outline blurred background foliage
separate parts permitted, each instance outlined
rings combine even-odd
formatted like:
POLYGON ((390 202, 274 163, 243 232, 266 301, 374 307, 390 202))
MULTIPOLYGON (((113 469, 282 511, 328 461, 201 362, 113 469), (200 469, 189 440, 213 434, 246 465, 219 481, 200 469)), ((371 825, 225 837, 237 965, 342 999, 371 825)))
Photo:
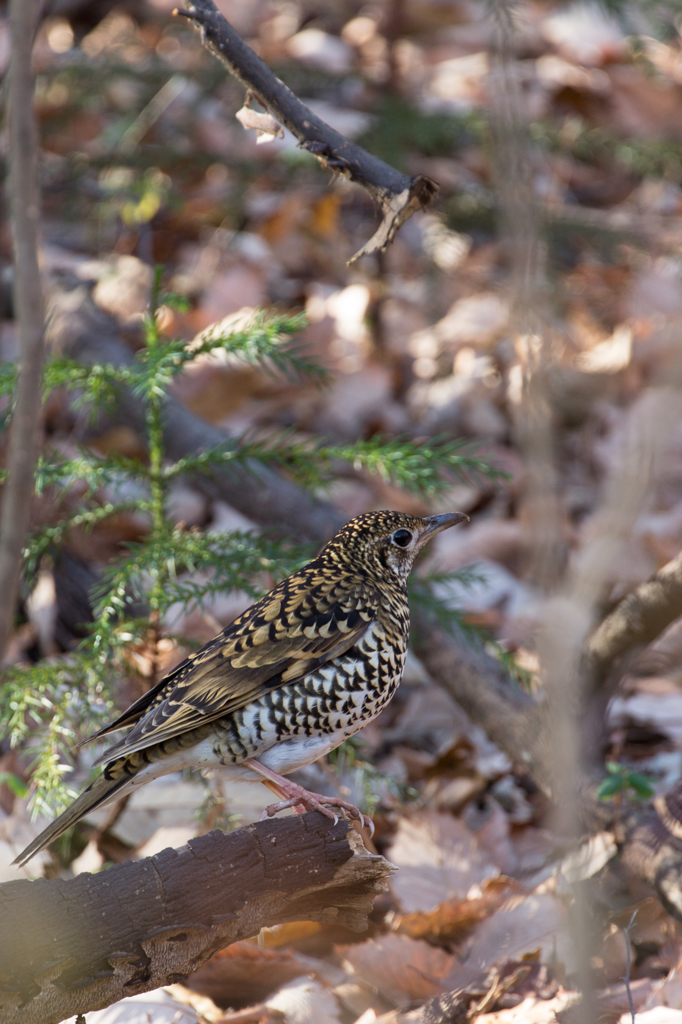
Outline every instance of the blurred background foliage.
MULTIPOLYGON (((0 865, 3 871, 34 829, 27 801, 41 813, 89 780, 93 753, 68 750, 114 706, 122 707, 235 617, 257 594, 310 556, 314 548, 291 529, 285 541, 197 484, 197 473, 250 463, 274 469, 350 516, 386 506, 423 514, 456 508, 469 513, 472 525, 439 537, 414 580, 412 600, 453 633, 496 657, 510 686, 541 694, 535 636, 546 596, 534 553, 545 509, 533 487, 521 423, 535 335, 523 328, 513 286, 521 269, 503 198, 517 170, 500 150, 500 67, 514 85, 516 141, 525 154, 551 365, 546 378, 561 566, 578 562, 594 530, 605 480, 619 462, 631 415, 649 388, 669 376, 682 325, 682 8, 677 3, 427 0, 219 0, 232 24, 293 90, 330 124, 401 170, 430 177, 441 186, 436 203, 404 224, 386 254, 345 263, 374 231, 377 215, 365 193, 326 172, 289 137, 262 145, 234 119, 245 97, 167 0, 49 0, 35 46, 41 145, 43 264, 49 296, 62 312, 90 302, 100 331, 127 347, 127 366, 75 362, 64 329, 51 329, 43 423, 44 440, 19 619, 7 658, 0 755, 0 865), (184 459, 170 458, 158 436, 166 394, 224 435, 225 443, 184 459), (145 430, 117 414, 116 392, 123 384, 136 388, 148 411, 145 430), (511 14, 511 28, 500 53, 500 15, 511 14)), ((346 954, 359 975, 371 949, 377 1013, 425 996, 408 970, 390 973, 400 948, 421 977, 452 969, 454 956, 500 911, 498 876, 509 879, 526 921, 522 953, 539 949, 548 976, 563 923, 561 896, 536 889, 565 851, 547 824, 545 798, 411 657, 403 686, 382 719, 300 781, 346 794, 374 811, 377 847, 401 865, 378 952, 371 938, 346 954), (530 905, 541 897, 548 917, 531 926, 530 905)), ((620 805, 666 791, 682 774, 682 633, 677 622, 630 667, 603 723, 604 796, 620 805)), ((224 792, 218 780, 174 779, 154 783, 153 797, 92 821, 30 870, 50 873, 107 863, 151 852, 162 829, 198 830, 255 819, 268 799, 224 792)), ((678 553, 682 544, 682 424, 672 428, 660 475, 598 598, 605 611, 678 553)), ((605 953, 594 969, 606 1020, 619 1020, 615 990, 627 970, 618 907, 637 895, 611 876, 594 900, 605 953)), ((642 990, 674 967, 679 956, 675 922, 654 898, 628 934, 642 990)), ((0 374, 4 452, 18 354, 7 224, 0 236, 0 374)), ((339 935, 299 940, 297 952, 328 956, 339 935)), ((7 21, 0 7, 0 70, 7 69, 7 21)), ((268 992, 266 957, 257 981, 249 991, 256 1002, 268 992)))

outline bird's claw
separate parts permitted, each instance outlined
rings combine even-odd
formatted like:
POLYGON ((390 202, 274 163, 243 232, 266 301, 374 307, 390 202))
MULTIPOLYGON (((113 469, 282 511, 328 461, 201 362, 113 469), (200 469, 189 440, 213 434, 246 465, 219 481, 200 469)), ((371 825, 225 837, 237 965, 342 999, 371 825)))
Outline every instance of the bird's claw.
POLYGON ((375 830, 373 821, 369 816, 362 813, 355 805, 338 797, 330 797, 311 793, 297 787, 297 791, 288 799, 267 806, 261 816, 261 820, 275 815, 279 812, 288 808, 302 805, 307 811, 316 811, 323 814, 333 820, 334 826, 339 822, 339 815, 330 808, 337 807, 341 810, 345 811, 348 817, 359 820, 361 826, 369 828, 371 838, 375 830))

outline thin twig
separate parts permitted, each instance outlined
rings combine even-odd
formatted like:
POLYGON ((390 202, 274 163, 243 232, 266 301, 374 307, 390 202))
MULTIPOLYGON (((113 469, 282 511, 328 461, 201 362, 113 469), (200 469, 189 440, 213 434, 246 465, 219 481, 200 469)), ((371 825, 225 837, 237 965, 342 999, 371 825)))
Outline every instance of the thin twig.
POLYGON ((423 175, 409 176, 398 171, 333 129, 307 107, 270 69, 241 38, 218 10, 212 0, 187 0, 188 10, 176 10, 176 14, 192 20, 201 30, 204 43, 277 121, 286 126, 299 141, 300 147, 311 153, 326 168, 362 186, 382 210, 382 221, 372 238, 350 259, 349 264, 364 255, 386 250, 397 230, 414 212, 429 205, 438 191, 437 184, 423 175))
POLYGON ((15 313, 19 331, 21 353, 16 405, 12 419, 7 466, 8 474, 4 489, 0 522, 0 659, 5 651, 13 624, 20 575, 22 551, 34 488, 33 477, 38 448, 42 373, 44 353, 44 311, 38 256, 39 207, 37 128, 33 106, 34 82, 32 67, 32 46, 40 8, 40 0, 12 0, 10 10, 10 53, 8 110, 10 141, 10 185, 11 215, 14 252, 14 281, 15 313))
POLYGON ((145 135, 186 87, 188 79, 177 74, 171 77, 154 96, 124 133, 117 148, 119 153, 132 153, 145 135))
POLYGON ((639 909, 635 909, 628 925, 624 930, 626 938, 626 973, 623 979, 626 987, 631 1018, 631 1024, 635 1024, 635 1011, 630 984, 631 962, 630 933, 635 921, 639 909))

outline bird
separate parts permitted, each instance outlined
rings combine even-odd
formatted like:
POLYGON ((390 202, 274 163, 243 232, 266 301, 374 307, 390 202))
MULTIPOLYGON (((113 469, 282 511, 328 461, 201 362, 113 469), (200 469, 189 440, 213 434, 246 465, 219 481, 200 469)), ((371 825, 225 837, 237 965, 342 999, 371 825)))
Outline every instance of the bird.
POLYGON ((263 782, 279 799, 262 813, 270 816, 291 806, 298 813, 314 809, 336 820, 338 811, 373 828, 370 819, 344 798, 314 794, 285 777, 324 756, 376 717, 395 693, 403 674, 409 633, 408 577, 418 553, 433 536, 469 518, 458 511, 422 518, 399 511, 383 510, 364 513, 348 521, 308 564, 279 583, 199 650, 192 653, 112 722, 86 739, 86 743, 127 727, 133 728, 94 762, 103 771, 79 797, 19 854, 14 863, 21 866, 90 812, 163 775, 190 767, 223 771, 229 780, 263 782))

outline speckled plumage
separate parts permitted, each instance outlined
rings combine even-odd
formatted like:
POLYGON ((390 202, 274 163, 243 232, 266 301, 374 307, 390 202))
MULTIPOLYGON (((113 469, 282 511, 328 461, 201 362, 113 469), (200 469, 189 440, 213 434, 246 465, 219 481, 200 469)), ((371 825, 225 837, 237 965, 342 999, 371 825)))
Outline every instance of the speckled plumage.
POLYGON ((195 654, 189 657, 95 737, 132 725, 126 737, 108 749, 97 762, 104 765, 102 775, 16 859, 22 864, 90 810, 160 775, 191 765, 228 770, 232 778, 261 781, 260 768, 274 792, 286 795, 281 777, 319 758, 371 720, 392 697, 403 673, 410 622, 406 584, 416 553, 433 534, 467 517, 457 514, 420 519, 400 512, 371 512, 351 520, 308 565, 280 583, 195 654))

